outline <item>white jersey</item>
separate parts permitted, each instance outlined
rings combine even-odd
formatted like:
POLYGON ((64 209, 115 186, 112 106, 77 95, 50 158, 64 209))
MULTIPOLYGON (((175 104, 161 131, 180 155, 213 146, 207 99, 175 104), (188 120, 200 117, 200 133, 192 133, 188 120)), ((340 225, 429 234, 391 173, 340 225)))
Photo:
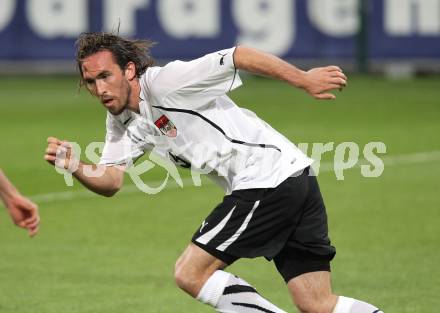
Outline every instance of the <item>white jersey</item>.
POLYGON ((151 150, 178 165, 208 174, 212 179, 221 185, 228 194, 235 190, 242 189, 275 187, 291 175, 311 165, 312 161, 292 143, 249 110, 238 107, 226 94, 242 84, 232 60, 235 47, 206 55, 190 62, 174 61, 162 67, 150 67, 141 78, 140 115, 127 110, 117 116, 108 113, 106 142, 100 163, 109 165, 122 164, 131 164, 130 160, 136 159, 146 152, 151 150))

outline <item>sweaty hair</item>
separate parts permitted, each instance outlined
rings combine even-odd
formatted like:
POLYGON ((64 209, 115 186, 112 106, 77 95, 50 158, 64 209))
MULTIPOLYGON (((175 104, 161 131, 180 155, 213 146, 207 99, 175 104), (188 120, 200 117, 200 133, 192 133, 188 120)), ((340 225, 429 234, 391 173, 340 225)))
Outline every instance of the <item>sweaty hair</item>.
POLYGON ((139 78, 146 70, 150 66, 154 65, 154 60, 150 54, 150 49, 154 44, 154 42, 148 40, 130 39, 126 39, 111 33, 99 32, 85 32, 80 34, 75 44, 77 48, 76 53, 76 59, 81 78, 80 79, 80 87, 83 83, 82 63, 85 58, 98 52, 106 50, 111 52, 116 62, 123 71, 129 62, 135 63, 136 75, 139 78))

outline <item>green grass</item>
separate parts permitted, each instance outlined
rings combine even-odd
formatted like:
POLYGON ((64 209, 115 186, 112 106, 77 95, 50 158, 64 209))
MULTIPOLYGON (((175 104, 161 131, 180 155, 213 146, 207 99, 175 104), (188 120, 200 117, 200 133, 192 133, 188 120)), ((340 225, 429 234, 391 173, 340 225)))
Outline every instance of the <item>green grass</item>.
MULTIPOLYGON (((154 195, 146 195, 140 192, 122 193, 110 199, 94 196, 40 203, 42 221, 41 232, 35 239, 28 239, 24 231, 12 226, 4 209, 0 209, 0 313, 49 313, 214 312, 210 308, 196 302, 175 287, 173 279, 173 264, 203 219, 221 199, 222 193, 215 185, 205 183, 202 187, 171 188, 154 195)), ((387 313, 435 313, 440 305, 440 210, 439 186, 440 160, 408 164, 386 165, 383 175, 378 178, 363 178, 358 168, 345 171, 345 181, 337 181, 334 172, 322 172, 319 177, 329 216, 331 238, 338 251, 333 267, 333 285, 337 293, 362 299, 377 304, 387 313)), ((306 143, 354 141, 362 146, 371 141, 383 141, 387 146, 387 157, 440 150, 440 78, 434 77, 414 80, 390 81, 377 77, 358 77, 354 76, 335 102, 318 102, 282 83, 258 79, 245 79, 245 86, 233 92, 232 96, 238 103, 254 111, 293 141, 306 143)), ((71 77, 0 78, 0 128, 2 136, 1 167, 22 192, 29 196, 83 189, 77 182, 70 188, 65 186, 62 177, 42 160, 47 137, 52 135, 78 142, 84 147, 88 142, 104 140, 105 111, 84 91, 77 93, 76 79, 71 77)), ((229 270, 248 280, 265 296, 289 312, 295 312, 284 284, 272 264, 263 259, 238 261, 229 270)), ((145 179, 155 181, 163 177, 163 171, 155 170, 145 179)), ((331 161, 334 153, 327 153, 323 160, 331 161)))

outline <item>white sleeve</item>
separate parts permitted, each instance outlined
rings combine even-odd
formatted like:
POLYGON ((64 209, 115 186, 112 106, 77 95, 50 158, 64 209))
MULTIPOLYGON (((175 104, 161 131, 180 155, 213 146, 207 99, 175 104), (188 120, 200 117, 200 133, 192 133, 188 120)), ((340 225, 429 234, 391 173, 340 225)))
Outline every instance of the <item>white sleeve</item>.
POLYGON ((127 131, 118 125, 117 126, 118 121, 111 117, 107 115, 106 129, 107 127, 106 139, 104 147, 99 164, 108 165, 108 166, 115 165, 120 165, 124 164, 128 166, 132 165, 136 159, 143 155, 144 152, 140 148, 138 144, 129 136, 127 131))
POLYGON ((160 69, 151 82, 151 91, 155 99, 162 103, 163 98, 175 95, 187 98, 202 98, 206 100, 210 98, 215 98, 221 96, 238 87, 242 84, 236 68, 235 68, 233 55, 236 47, 208 54, 200 58, 188 62, 176 61, 169 63, 160 69))

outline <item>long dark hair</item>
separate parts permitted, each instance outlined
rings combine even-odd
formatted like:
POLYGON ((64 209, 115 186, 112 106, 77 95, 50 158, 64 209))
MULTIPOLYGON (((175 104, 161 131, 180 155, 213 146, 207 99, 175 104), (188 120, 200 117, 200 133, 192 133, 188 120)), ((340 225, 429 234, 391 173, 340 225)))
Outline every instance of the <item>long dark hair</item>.
POLYGON ((83 85, 83 80, 82 63, 85 58, 100 51, 107 50, 111 52, 116 62, 123 71, 129 62, 135 63, 136 75, 139 78, 146 70, 150 66, 154 65, 154 60, 150 54, 150 49, 155 43, 148 40, 130 39, 126 39, 112 33, 98 32, 82 32, 79 36, 75 44, 77 49, 76 52, 76 59, 81 78, 80 79, 80 86, 83 85))

